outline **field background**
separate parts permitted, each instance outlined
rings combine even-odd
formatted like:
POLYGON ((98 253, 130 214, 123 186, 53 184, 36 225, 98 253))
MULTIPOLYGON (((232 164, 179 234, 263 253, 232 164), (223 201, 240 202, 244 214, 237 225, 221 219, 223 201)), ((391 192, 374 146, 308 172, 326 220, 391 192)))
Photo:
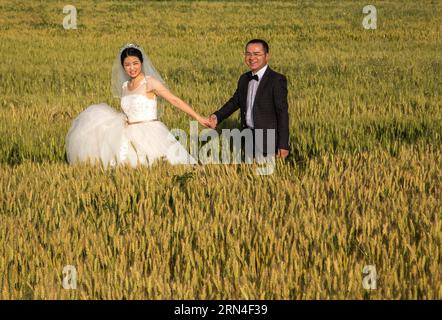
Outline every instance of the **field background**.
MULTIPOLYGON (((377 1, 378 30, 365 30, 362 26, 364 1, 235 2, 53 1, 0 1, 0 298, 5 299, 367 299, 442 299, 441 265, 442 215, 442 1, 377 1), (244 43, 254 37, 268 39, 273 57, 270 66, 288 77, 289 88, 291 156, 269 176, 257 176, 253 165, 212 165, 189 168, 161 163, 151 168, 120 168, 106 171, 99 167, 69 166, 65 161, 64 139, 72 119, 91 103, 106 102, 119 109, 119 101, 110 95, 111 64, 120 47, 129 41, 142 45, 172 90, 205 116, 220 107, 233 94, 239 75, 247 70, 242 57, 244 43), (65 4, 74 4, 78 12, 78 30, 64 30, 62 24, 65 4), (74 265, 78 273, 77 291, 62 289, 63 266, 74 265), (362 286, 364 265, 375 265, 378 275, 377 290, 367 291, 362 286)), ((168 105, 162 120, 168 127, 189 130, 189 118, 168 105)), ((220 128, 235 128, 238 124, 238 114, 220 128)))

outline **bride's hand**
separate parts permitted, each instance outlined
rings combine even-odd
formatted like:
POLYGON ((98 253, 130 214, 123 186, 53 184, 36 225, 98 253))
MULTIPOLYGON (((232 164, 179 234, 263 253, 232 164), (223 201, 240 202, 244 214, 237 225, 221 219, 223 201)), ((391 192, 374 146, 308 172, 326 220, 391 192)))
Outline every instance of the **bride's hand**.
POLYGON ((210 119, 206 117, 204 117, 198 116, 197 120, 202 126, 206 127, 210 127, 210 119))

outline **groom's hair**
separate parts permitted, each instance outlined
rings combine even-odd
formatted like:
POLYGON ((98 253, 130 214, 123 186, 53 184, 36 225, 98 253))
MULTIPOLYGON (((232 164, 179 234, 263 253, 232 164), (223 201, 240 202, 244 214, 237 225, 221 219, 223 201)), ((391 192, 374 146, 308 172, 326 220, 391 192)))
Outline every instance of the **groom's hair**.
POLYGON ((250 44, 254 44, 258 43, 262 45, 265 53, 269 53, 269 47, 268 43, 264 40, 260 39, 251 39, 246 45, 245 49, 247 50, 247 46, 250 44))

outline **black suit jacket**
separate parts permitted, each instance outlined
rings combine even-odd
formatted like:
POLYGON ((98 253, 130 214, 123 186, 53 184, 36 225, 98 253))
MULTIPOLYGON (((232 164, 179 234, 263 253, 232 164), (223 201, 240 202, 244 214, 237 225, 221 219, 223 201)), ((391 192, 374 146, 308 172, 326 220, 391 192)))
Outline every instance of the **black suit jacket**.
MULTIPOLYGON (((277 149, 285 149, 289 150, 289 124, 287 94, 287 80, 285 76, 274 71, 268 66, 258 86, 255 98, 253 108, 254 129, 276 129, 276 137, 275 145, 277 149)), ((219 123, 230 116, 234 112, 239 109, 241 113, 241 129, 247 128, 246 120, 247 102, 247 97, 249 78, 251 75, 251 71, 241 74, 235 93, 226 104, 214 113, 219 123)))

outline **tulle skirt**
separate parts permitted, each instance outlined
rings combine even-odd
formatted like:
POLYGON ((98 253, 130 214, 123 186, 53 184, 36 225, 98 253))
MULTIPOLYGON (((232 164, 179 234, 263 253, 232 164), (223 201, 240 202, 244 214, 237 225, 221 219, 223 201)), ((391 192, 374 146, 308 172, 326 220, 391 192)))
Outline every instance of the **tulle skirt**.
POLYGON ((134 167, 140 164, 149 165, 162 158, 173 164, 196 164, 197 162, 174 137, 163 123, 157 120, 127 125, 125 115, 104 103, 89 106, 74 120, 66 138, 66 147, 67 159, 70 164, 87 161, 100 162, 106 167, 121 164, 128 164, 134 167))

